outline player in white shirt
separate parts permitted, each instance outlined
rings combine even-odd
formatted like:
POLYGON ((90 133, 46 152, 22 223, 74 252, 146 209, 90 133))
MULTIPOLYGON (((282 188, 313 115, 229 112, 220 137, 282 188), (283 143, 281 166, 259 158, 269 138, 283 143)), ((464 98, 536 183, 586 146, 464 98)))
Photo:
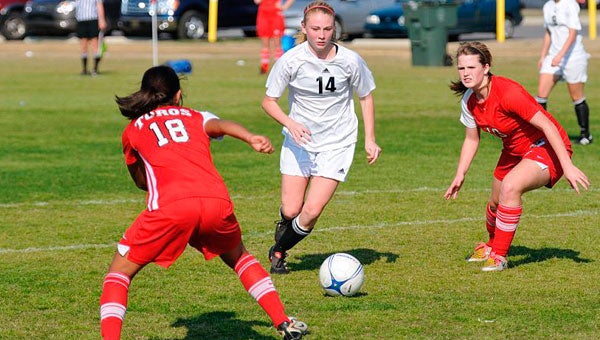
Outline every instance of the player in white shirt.
POLYGON ((264 111, 283 126, 284 141, 281 152, 280 167, 282 175, 281 220, 277 223, 274 246, 270 248, 271 273, 284 274, 289 272, 285 259, 288 251, 311 232, 323 210, 332 197, 339 183, 345 181, 353 159, 358 130, 358 121, 354 108, 354 93, 359 99, 365 128, 365 147, 368 163, 373 165, 382 151, 375 141, 373 92, 375 83, 371 72, 362 58, 356 53, 333 42, 335 28, 333 7, 322 1, 314 1, 305 8, 302 30, 307 40, 285 53, 273 66, 266 83, 267 90, 262 105, 264 111), (289 116, 282 110, 277 101, 288 88, 289 116))
POLYGON ((586 145, 592 143, 592 136, 589 130, 589 110, 584 93, 584 86, 587 79, 587 68, 589 56, 585 50, 582 42, 581 25, 579 18, 580 7, 575 0, 549 0, 544 4, 543 9, 545 33, 540 58, 538 65, 540 71, 537 98, 538 102, 546 109, 547 101, 551 91, 559 80, 566 81, 568 90, 574 106, 580 130, 579 144, 586 145))

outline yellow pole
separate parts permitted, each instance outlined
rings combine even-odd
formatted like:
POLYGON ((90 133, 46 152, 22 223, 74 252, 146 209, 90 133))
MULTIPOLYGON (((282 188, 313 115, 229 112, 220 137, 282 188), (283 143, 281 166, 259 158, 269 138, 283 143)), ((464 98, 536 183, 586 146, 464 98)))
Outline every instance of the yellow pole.
POLYGON ((504 42, 506 34, 505 33, 505 1, 503 0, 497 0, 496 3, 496 38, 498 42, 504 42))
POLYGON ((218 4, 218 0, 210 0, 209 3, 208 27, 208 41, 211 42, 215 42, 217 39, 217 26, 218 4))
POLYGON ((594 0, 588 0, 588 4, 589 26, 589 39, 591 40, 595 40, 597 35, 596 28, 597 23, 596 18, 596 11, 597 13, 596 5, 594 0))

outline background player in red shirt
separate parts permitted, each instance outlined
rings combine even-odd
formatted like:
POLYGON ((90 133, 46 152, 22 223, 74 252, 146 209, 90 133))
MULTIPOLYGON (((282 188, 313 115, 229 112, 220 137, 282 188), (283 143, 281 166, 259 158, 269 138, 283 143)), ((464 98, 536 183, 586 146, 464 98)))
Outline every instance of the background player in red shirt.
POLYGON ((284 54, 281 44, 281 38, 283 35, 285 27, 284 17, 282 12, 288 9, 294 2, 294 0, 286 0, 284 4, 279 0, 253 0, 258 7, 256 26, 257 30, 257 34, 261 41, 262 47, 260 53, 260 73, 265 75, 268 71, 272 52, 275 61, 284 54))
POLYGON ((489 242, 477 244, 473 254, 466 259, 470 262, 486 261, 482 270, 487 271, 495 271, 507 268, 506 258, 522 213, 522 194, 543 186, 552 187, 563 175, 578 194, 580 185, 587 190, 589 181, 585 174, 571 162, 571 144, 565 131, 553 117, 539 105, 535 99, 519 84, 507 78, 491 74, 492 56, 487 46, 479 42, 465 42, 460 45, 456 54, 458 70, 460 79, 449 86, 453 91, 462 96, 461 105, 462 111, 460 120, 466 127, 464 140, 455 177, 444 195, 445 199, 456 198, 478 148, 481 129, 502 139, 503 149, 494 173, 491 195, 486 210, 486 227, 489 234, 489 242))
POLYGON ((206 260, 218 256, 236 272, 245 288, 266 312, 279 332, 287 339, 300 339, 307 329, 306 324, 286 315, 281 301, 267 272, 242 243, 240 226, 233 211, 233 206, 224 182, 213 164, 210 149, 210 139, 228 135, 239 139, 250 145, 255 151, 269 154, 273 152, 272 144, 267 137, 253 134, 237 123, 220 119, 210 112, 201 112, 181 106, 182 95, 178 76, 169 66, 156 66, 144 72, 140 90, 126 97, 115 97, 121 113, 131 121, 123 132, 122 140, 126 163, 131 176, 138 187, 147 191, 147 209, 141 213, 127 230, 119 243, 105 279, 100 300, 101 310, 101 334, 106 339, 119 339, 127 306, 128 288, 133 277, 147 264, 153 262, 167 269, 183 252, 187 244, 202 252, 206 260))

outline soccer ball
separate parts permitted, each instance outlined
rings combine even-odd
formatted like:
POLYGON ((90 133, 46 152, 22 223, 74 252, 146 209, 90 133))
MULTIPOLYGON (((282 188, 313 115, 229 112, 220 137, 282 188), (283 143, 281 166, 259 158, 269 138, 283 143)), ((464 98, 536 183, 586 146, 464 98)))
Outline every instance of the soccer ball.
POLYGON ((345 253, 336 253, 325 259, 320 268, 319 274, 320 284, 327 295, 334 296, 351 296, 357 294, 364 282, 364 271, 361 262, 352 255, 345 253))

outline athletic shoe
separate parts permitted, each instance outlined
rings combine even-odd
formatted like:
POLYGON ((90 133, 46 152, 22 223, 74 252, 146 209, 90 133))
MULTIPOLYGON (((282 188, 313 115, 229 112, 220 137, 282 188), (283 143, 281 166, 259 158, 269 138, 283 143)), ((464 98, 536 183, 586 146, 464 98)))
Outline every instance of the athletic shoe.
POLYGON ((492 252, 482 268, 482 271, 487 271, 485 272, 494 271, 501 271, 507 268, 507 261, 505 257, 503 256, 498 255, 492 252))
POLYGON ((293 317, 289 317, 291 322, 286 322, 288 321, 282 323, 277 327, 278 333, 284 337, 284 340, 294 340, 301 339, 303 335, 308 334, 308 327, 304 322, 300 321, 293 317))
POLYGON ((586 137, 585 135, 581 135, 578 140, 577 143, 581 145, 588 145, 592 143, 593 139, 592 135, 590 133, 590 135, 586 137))
POLYGON ((267 64, 261 64, 260 70, 259 73, 262 74, 267 74, 268 72, 269 65, 267 64))
POLYGON ((274 251, 274 246, 272 246, 269 251, 269 261, 271 262, 271 266, 270 273, 273 274, 288 274, 289 272, 285 258, 287 257, 287 253, 283 252, 278 252, 274 251))
POLYGON ((490 255, 492 248, 485 243, 483 242, 479 242, 475 248, 474 252, 466 258, 467 263, 468 262, 482 262, 487 260, 490 255))

